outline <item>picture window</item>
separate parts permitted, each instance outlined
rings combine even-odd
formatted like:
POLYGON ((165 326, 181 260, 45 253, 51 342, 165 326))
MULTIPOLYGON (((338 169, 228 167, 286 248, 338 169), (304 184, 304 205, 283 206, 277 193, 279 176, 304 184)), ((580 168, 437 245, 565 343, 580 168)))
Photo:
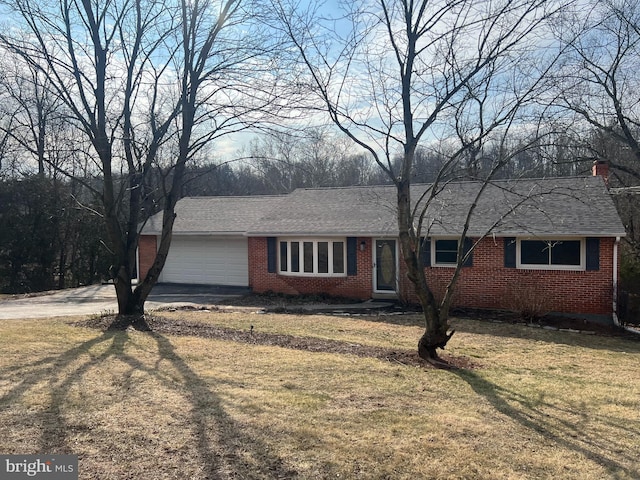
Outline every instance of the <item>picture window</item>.
POLYGON ((579 239, 523 239, 518 242, 518 268, 545 269, 564 269, 581 270, 585 268, 585 252, 584 241, 579 239))

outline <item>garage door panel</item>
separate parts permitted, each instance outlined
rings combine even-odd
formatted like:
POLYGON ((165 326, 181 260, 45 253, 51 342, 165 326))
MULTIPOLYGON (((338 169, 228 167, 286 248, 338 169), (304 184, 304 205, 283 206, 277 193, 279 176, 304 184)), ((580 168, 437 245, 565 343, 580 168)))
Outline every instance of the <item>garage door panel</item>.
POLYGON ((175 236, 172 241, 166 263, 160 278, 161 282, 176 283, 205 284, 212 284, 242 286, 248 286, 248 244, 247 239, 242 237, 237 238, 181 237, 175 236))

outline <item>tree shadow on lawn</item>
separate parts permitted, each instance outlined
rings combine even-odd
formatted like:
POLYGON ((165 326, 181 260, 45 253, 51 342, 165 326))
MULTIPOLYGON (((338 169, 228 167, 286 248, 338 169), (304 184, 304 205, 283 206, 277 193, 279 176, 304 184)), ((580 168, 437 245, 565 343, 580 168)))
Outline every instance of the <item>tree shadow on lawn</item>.
MULTIPOLYGON (((69 392, 76 385, 82 384, 84 376, 112 356, 130 367, 129 380, 133 372, 143 372, 184 396, 190 405, 190 424, 195 437, 197 453, 204 479, 233 478, 253 479, 274 478, 299 478, 298 473, 285 466, 284 462, 259 440, 251 436, 225 412, 221 399, 178 353, 169 339, 151 330, 143 320, 135 323, 135 329, 147 333, 157 344, 158 359, 152 368, 125 351, 127 344, 131 339, 128 332, 116 321, 113 326, 98 336, 64 352, 58 356, 52 356, 23 366, 24 378, 0 398, 0 409, 9 411, 12 403, 17 403, 42 383, 47 384, 47 393, 50 397, 50 404, 45 410, 30 416, 28 423, 40 429, 40 437, 37 445, 29 445, 31 450, 40 453, 76 454, 68 433, 75 428, 66 421, 64 410, 68 410, 69 392), (160 367, 161 361, 167 361, 180 375, 182 382, 172 382, 171 377, 162 374, 160 367), (97 355, 90 351, 104 344, 106 349, 97 355)), ((180 472, 161 472, 161 462, 153 463, 171 453, 157 452, 157 458, 148 460, 159 468, 152 475, 162 474, 173 475, 180 472)), ((7 373, 20 374, 16 366, 1 371, 3 378, 7 373)), ((15 418, 15 429, 21 429, 24 418, 15 418)), ((106 458, 113 458, 113 452, 99 452, 106 458)), ((150 412, 140 411, 139 416, 150 415, 150 412)), ((178 459, 173 465, 179 466, 182 460, 178 459)), ((79 471, 82 478, 82 461, 79 471)), ((144 478, 134 474, 133 478, 144 478)), ((90 458, 87 463, 94 463, 90 458)))
POLYGON ((622 330, 615 334, 603 332, 597 332, 589 334, 582 332, 553 330, 542 328, 545 324, 537 324, 533 326, 522 323, 502 322, 492 322, 484 319, 464 318, 459 318, 452 319, 452 326, 458 332, 473 334, 519 339, 527 339, 550 343, 590 349, 624 353, 640 353, 640 335, 633 334, 622 330))
POLYGON ((640 478, 640 470, 637 466, 637 457, 631 452, 616 438, 605 438, 597 430, 589 431, 589 417, 597 417, 597 421, 607 423, 609 427, 624 433, 627 438, 640 438, 640 422, 604 416, 600 413, 587 411, 584 404, 561 407, 545 400, 543 392, 537 399, 532 399, 488 381, 477 372, 469 370, 455 370, 452 372, 466 382, 479 396, 483 397, 499 412, 507 416, 525 428, 550 440, 560 447, 577 453, 609 470, 613 478, 640 478), (576 421, 568 420, 575 417, 576 421))
MULTIPOLYGON (((564 319, 566 324, 552 322, 562 322, 564 318, 557 316, 551 316, 540 319, 539 323, 533 325, 527 324, 513 315, 508 315, 492 317, 490 312, 480 313, 476 315, 463 315, 458 312, 459 316, 451 316, 450 321, 451 326, 457 333, 464 333, 533 340, 579 347, 617 352, 640 353, 640 334, 634 334, 619 328, 603 326, 589 322, 580 327, 577 320, 569 318, 564 319), (582 331, 561 331, 557 328, 570 328, 582 331), (556 329, 545 329, 544 326, 554 327, 556 329)), ((393 325, 424 327, 424 319, 418 311, 409 313, 388 315, 384 313, 355 317, 362 320, 385 323, 393 325)))

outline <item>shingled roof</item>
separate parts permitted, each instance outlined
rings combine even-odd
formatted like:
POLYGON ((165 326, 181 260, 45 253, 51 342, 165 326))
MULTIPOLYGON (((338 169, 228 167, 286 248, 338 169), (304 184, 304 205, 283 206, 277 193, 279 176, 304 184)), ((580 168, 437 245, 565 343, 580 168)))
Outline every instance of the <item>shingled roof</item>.
MULTIPOLYGON (((468 236, 481 236, 490 231, 494 236, 544 236, 548 235, 563 236, 625 236, 625 230, 602 178, 598 177, 567 177, 543 179, 498 181, 488 184, 478 199, 476 208, 470 222, 468 236)), ((476 181, 446 185, 429 207, 425 216, 430 226, 429 231, 434 235, 461 234, 468 211, 482 185, 476 181)))
MULTIPOLYGON (((268 196, 262 195, 260 196, 245 196, 187 197, 180 199, 177 203, 175 209, 176 218, 173 230, 174 234, 201 235, 213 234, 220 235, 244 235, 269 210, 276 207, 286 196, 268 196)), ((150 218, 143 227, 142 234, 153 235, 161 234, 162 228, 162 211, 150 218)))
MULTIPOLYGON (((176 208, 177 217, 174 229, 175 234, 241 234, 252 236, 396 236, 398 231, 396 222, 395 186, 298 189, 288 195, 245 197, 191 197, 180 200, 176 208)), ((612 200, 601 177, 562 177, 558 178, 495 181, 487 185, 479 197, 468 231, 468 236, 481 236, 490 232, 496 236, 625 236, 625 231, 612 200)), ((468 212, 483 184, 471 181, 442 184, 437 187, 437 192, 426 211, 423 234, 436 236, 460 235, 468 212)), ((422 184, 412 186, 412 198, 415 202, 424 194, 429 195, 434 186, 422 184)), ((157 233, 162 218, 153 217, 142 233, 157 233)))

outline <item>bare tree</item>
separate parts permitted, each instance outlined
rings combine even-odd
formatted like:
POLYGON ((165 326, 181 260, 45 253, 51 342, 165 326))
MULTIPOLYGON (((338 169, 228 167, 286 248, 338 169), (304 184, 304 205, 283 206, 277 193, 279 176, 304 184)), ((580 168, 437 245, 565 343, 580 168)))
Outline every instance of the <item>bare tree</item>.
POLYGON ((313 127, 282 131, 273 131, 253 141, 248 152, 251 165, 273 192, 284 193, 302 187, 320 187, 368 184, 371 178, 372 162, 366 154, 358 155, 351 151, 351 142, 345 141, 344 136, 338 136, 327 127, 313 127))
MULTIPOLYGON (((466 232, 477 201, 469 207, 467 218, 459 233, 457 265, 443 299, 436 300, 425 275, 421 257, 429 223, 426 213, 446 184, 464 170, 466 178, 479 174, 479 156, 488 141, 500 142, 515 124, 535 131, 537 126, 518 114, 540 84, 546 69, 540 58, 533 59, 533 53, 542 51, 534 35, 561 5, 546 1, 440 1, 379 0, 350 3, 343 17, 330 19, 319 14, 317 5, 302 11, 296 3, 274 2, 282 27, 296 47, 302 65, 306 67, 306 82, 333 123, 349 138, 369 153, 396 188, 397 198, 396 210, 402 256, 425 316, 425 331, 418 344, 419 356, 437 362, 437 348, 444 348, 451 337, 448 318, 455 283, 468 252, 464 250, 466 232), (420 198, 411 198, 412 174, 418 149, 421 145, 433 149, 443 146, 438 155, 444 157, 433 183, 420 198)), ((499 155, 482 175, 476 201, 496 172, 511 156, 499 155)))
POLYGON ((556 104, 575 114, 571 122, 584 138, 596 140, 588 143, 594 153, 594 158, 606 158, 613 168, 635 178, 636 182, 640 180, 640 101, 637 94, 640 84, 637 73, 640 66, 640 3, 634 0, 609 0, 581 3, 579 11, 565 15, 559 35, 566 51, 561 68, 556 71, 555 94, 556 104), (624 161, 627 156, 607 155, 607 147, 611 141, 603 142, 592 134, 594 128, 627 147, 635 157, 635 164, 630 165, 624 161))
MULTIPOLYGON (((83 1, 61 0, 2 0, 22 30, 7 28, 0 35, 0 45, 21 59, 40 78, 46 79, 49 92, 70 111, 69 120, 76 129, 80 145, 84 141, 91 148, 87 153, 99 182, 84 182, 100 201, 102 214, 115 261, 112 269, 120 314, 143 313, 144 303, 162 269, 170 246, 175 207, 187 163, 207 145, 220 136, 246 128, 275 98, 274 63, 265 55, 274 53, 272 41, 262 36, 260 22, 255 18, 256 4, 238 0, 211 1, 207 0, 158 2, 150 0, 83 1), (163 229, 155 262, 144 279, 135 288, 132 283, 139 233, 145 215, 142 210, 150 173, 154 167, 162 168, 170 182, 165 187, 163 229), (246 28, 253 29, 251 36, 245 34, 246 28)), ((71 169, 64 169, 64 174, 73 175, 71 169)))
POLYGON ((2 133, 12 145, 13 149, 22 157, 23 170, 26 174, 31 170, 35 161, 39 177, 44 177, 47 168, 55 177, 58 169, 62 168, 69 155, 69 126, 67 122, 68 114, 57 96, 51 92, 48 74, 40 69, 20 62, 18 57, 7 53, 2 61, 4 66, 0 86, 5 98, 0 107, 5 120, 0 127, 2 133))
POLYGON ((636 263, 640 261, 640 234, 637 230, 640 198, 637 194, 637 187, 640 183, 640 100, 638 96, 640 81, 637 74, 640 67, 640 2, 633 0, 608 0, 583 3, 580 10, 566 15, 559 36, 567 51, 562 66, 558 71, 554 89, 556 104, 569 112, 572 126, 590 152, 591 160, 597 161, 604 160, 610 164, 609 183, 615 195, 616 204, 626 226, 628 234, 624 241, 630 247, 636 263), (583 12, 587 7, 588 15, 583 12))

